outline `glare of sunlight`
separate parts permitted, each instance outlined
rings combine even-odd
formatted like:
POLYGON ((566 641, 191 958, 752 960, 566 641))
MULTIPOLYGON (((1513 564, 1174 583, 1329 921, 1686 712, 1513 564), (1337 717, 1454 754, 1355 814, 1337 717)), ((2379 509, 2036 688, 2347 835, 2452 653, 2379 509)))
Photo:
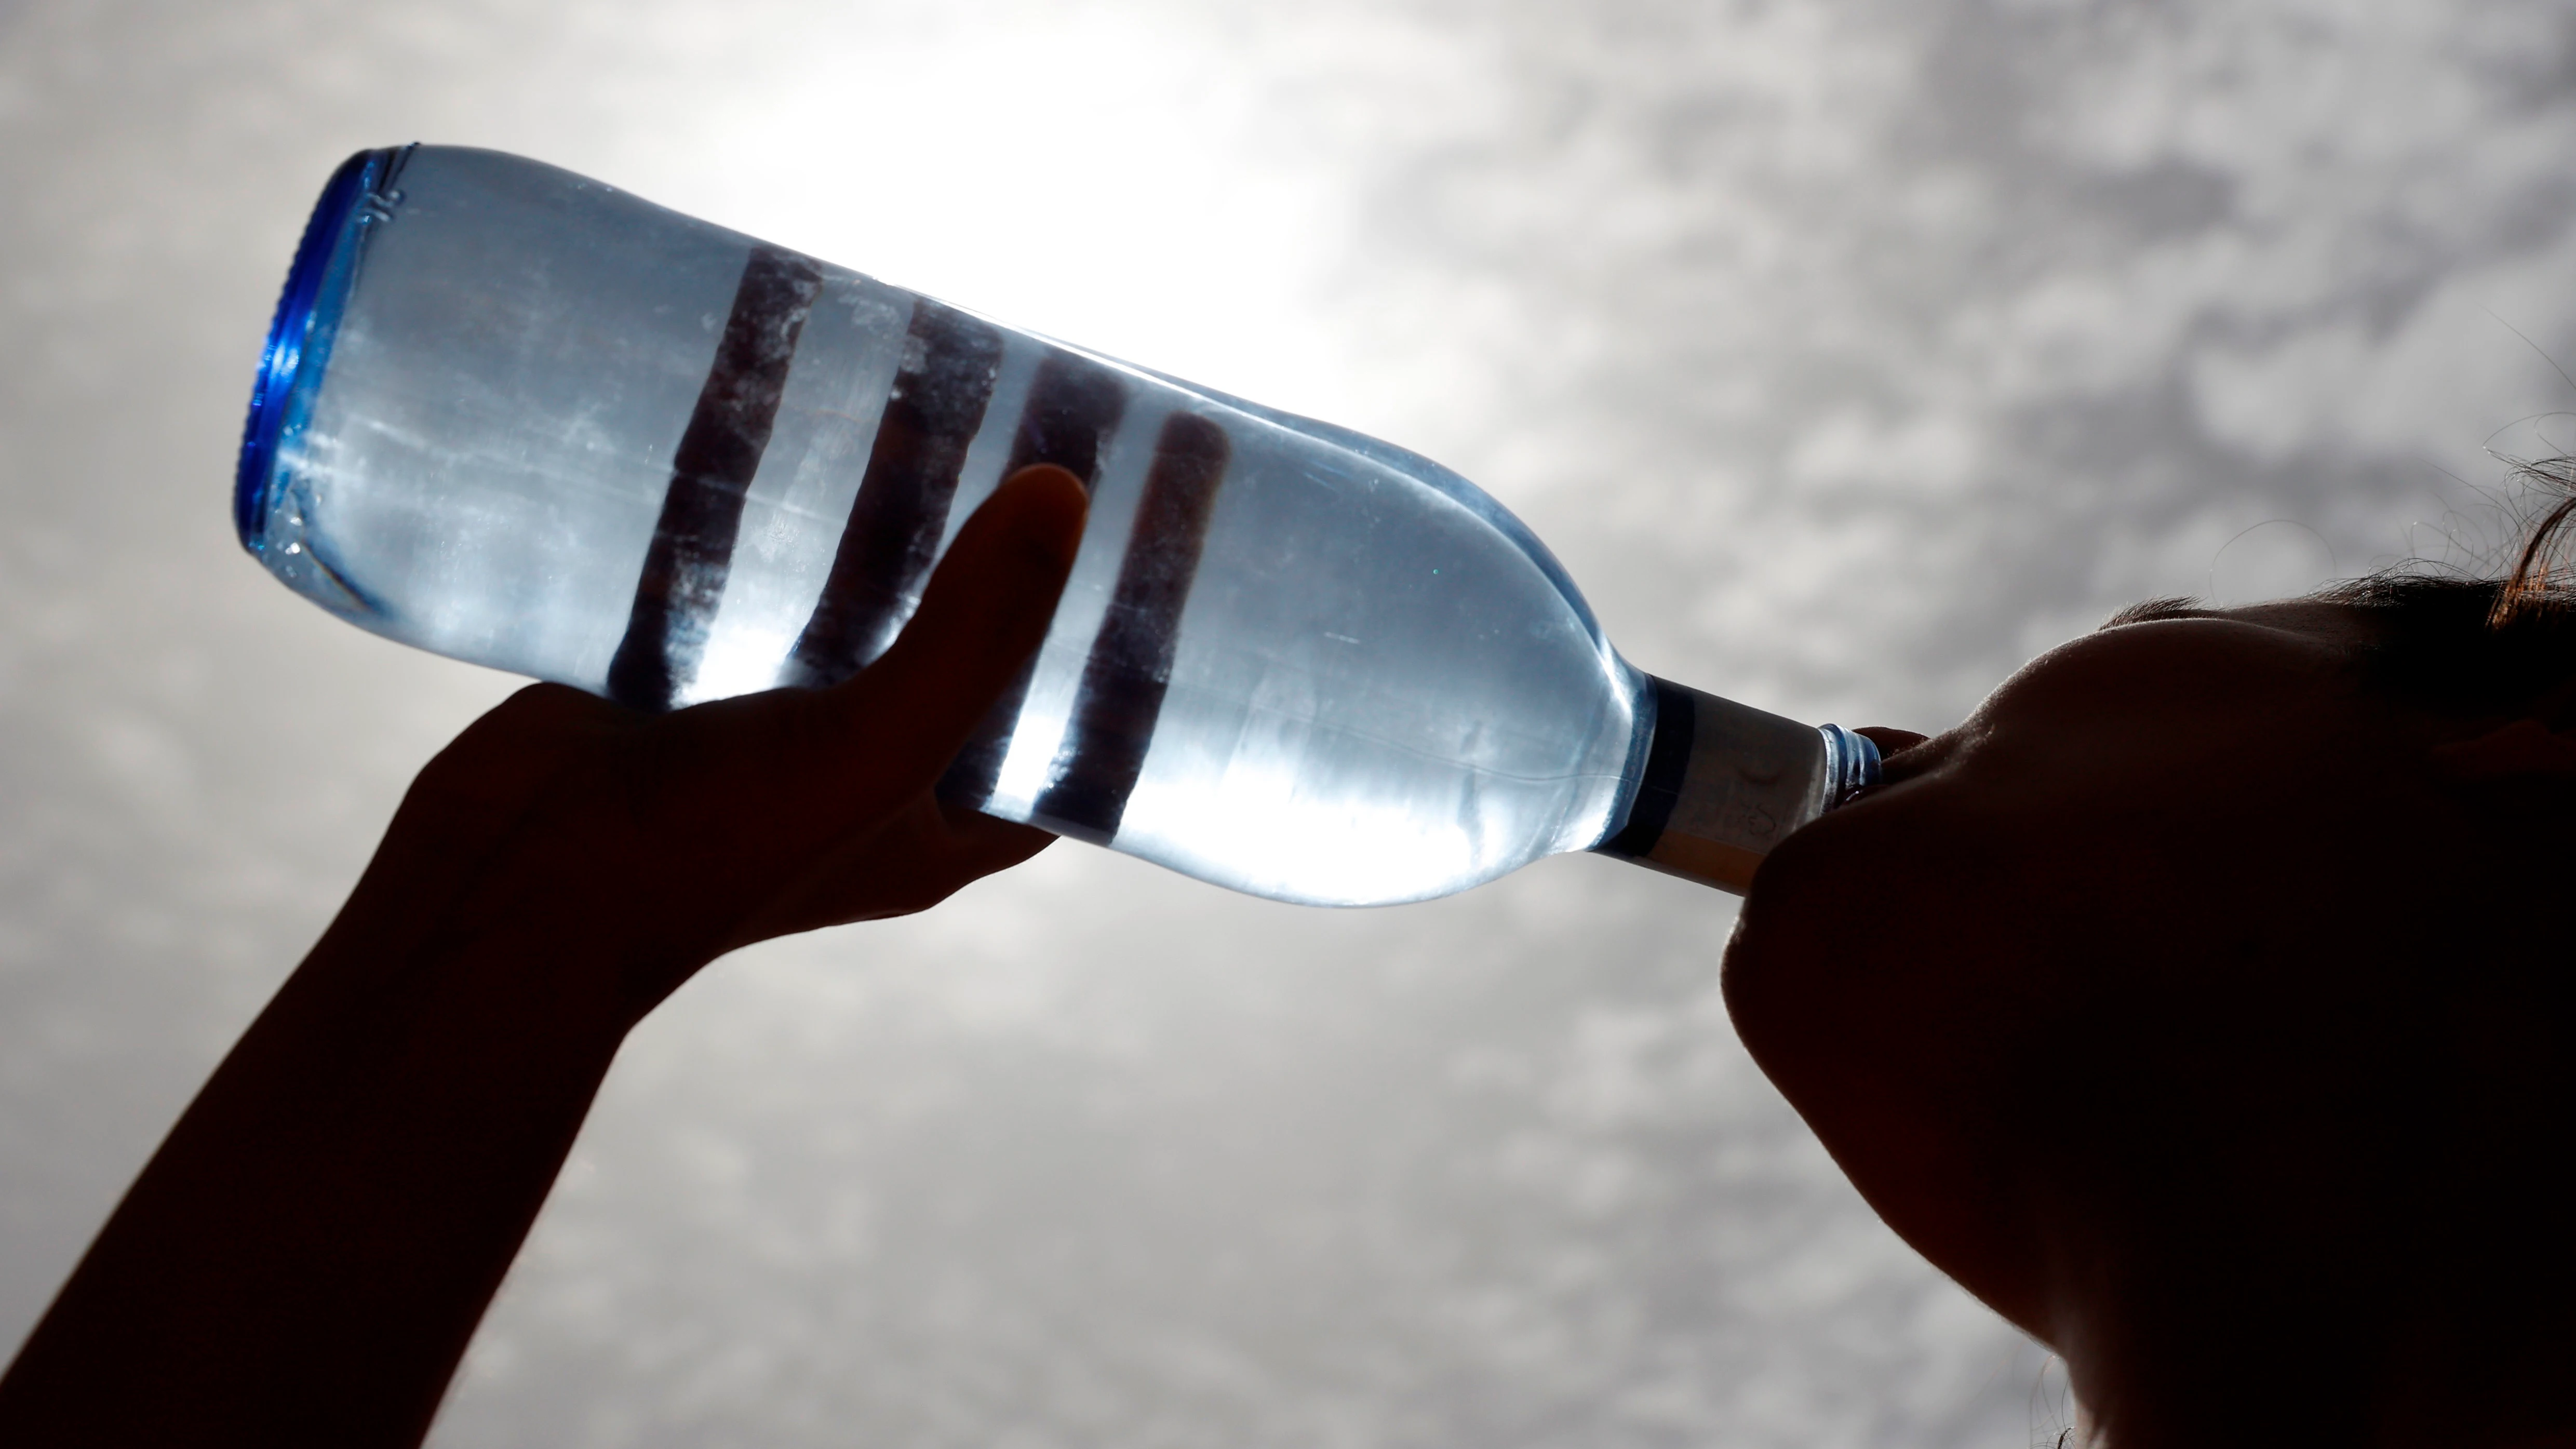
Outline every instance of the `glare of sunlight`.
POLYGON ((775 686, 782 661, 795 641, 797 629, 760 628, 740 622, 737 613, 720 614, 716 628, 712 629, 695 679, 678 691, 678 702, 684 705, 768 689, 775 686))
MULTIPOLYGON (((1031 707, 1023 714, 1007 747, 1005 758, 996 776, 989 809, 1001 814, 1025 814, 1048 784, 1053 761, 1062 744, 1069 722, 1064 708, 1045 708, 1046 700, 1033 687, 1031 707)), ((1067 696, 1064 702, 1069 704, 1070 689, 1059 688, 1046 693, 1067 696)))
POLYGON ((1133 16, 1036 11, 1011 18, 898 28, 860 18, 808 27, 801 64, 718 109, 681 155, 651 159, 690 194, 656 199, 1009 322, 1294 410, 1330 410, 1341 387, 1313 294, 1323 260, 1345 237, 1346 182, 1261 135, 1265 75, 1246 72, 1242 47, 1188 26, 1133 16))

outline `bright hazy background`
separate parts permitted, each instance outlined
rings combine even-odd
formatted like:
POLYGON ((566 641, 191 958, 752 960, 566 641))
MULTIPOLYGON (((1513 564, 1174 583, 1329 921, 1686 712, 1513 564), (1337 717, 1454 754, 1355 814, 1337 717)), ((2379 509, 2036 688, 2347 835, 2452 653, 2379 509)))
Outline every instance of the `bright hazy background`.
MULTIPOLYGON (((415 139, 500 146, 1116 354, 1391 438, 1477 477, 1551 541, 1635 662, 1803 718, 1940 726, 2029 655, 2145 593, 2276 594, 2414 552, 2476 552, 2502 451, 2548 449, 2576 325, 2576 14, 2564 0, 1297 0, 391 1, 0 0, 0 1344, 22 1334, 162 1129, 328 916, 418 762, 512 683, 347 630, 274 585, 232 544, 225 495, 249 369, 305 207, 347 151, 415 139)), ((1343 1446, 2024 1446, 2061 1422, 2040 1355, 1908 1254, 1867 1212, 1734 1043, 1712 987, 1730 899, 1596 858, 1560 859, 1450 902, 1336 915, 1240 898, 1073 845, 920 919, 764 947, 714 968, 635 1039, 454 1394, 441 1445, 1343 1446)))

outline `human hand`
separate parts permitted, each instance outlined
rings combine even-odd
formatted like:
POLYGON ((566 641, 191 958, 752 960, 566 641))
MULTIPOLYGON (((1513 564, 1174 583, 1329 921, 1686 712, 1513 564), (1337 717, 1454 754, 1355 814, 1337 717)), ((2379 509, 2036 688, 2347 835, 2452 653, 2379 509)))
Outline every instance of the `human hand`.
POLYGON ((1069 472, 1039 466, 1016 473, 964 526, 900 638, 885 655, 846 683, 823 690, 776 690, 649 716, 560 685, 531 685, 477 721, 422 771, 332 935, 387 933, 410 944, 532 933, 558 941, 560 969, 606 973, 591 980, 636 1019, 715 956, 769 937, 925 909, 974 879, 1023 861, 1053 840, 1046 832, 944 804, 931 791, 947 763, 1042 639, 1080 538, 1087 496, 1069 472))
POLYGON ((524 689, 472 726, 422 771, 349 904, 174 1127, 0 1383, 0 1442, 59 1444, 415 1445, 556 1176, 626 1032, 699 967, 730 949, 775 935, 917 910, 1044 847, 1047 833, 943 805, 931 792, 950 759, 1041 642, 1079 541, 1087 499, 1071 474, 1046 466, 1018 472, 967 522, 894 648, 855 678, 828 690, 780 690, 651 717, 557 685, 524 689))

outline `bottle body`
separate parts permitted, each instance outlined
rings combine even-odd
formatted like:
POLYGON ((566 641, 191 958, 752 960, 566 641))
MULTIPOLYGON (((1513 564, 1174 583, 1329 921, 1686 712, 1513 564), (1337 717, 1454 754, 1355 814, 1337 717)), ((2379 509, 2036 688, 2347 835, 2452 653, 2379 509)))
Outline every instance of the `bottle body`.
POLYGON ((282 581, 355 624, 435 652, 588 689, 646 709, 849 676, 891 642, 958 526, 1010 471, 1050 461, 1083 478, 1095 501, 1075 569, 1042 650, 941 783, 948 799, 1119 849, 1226 886, 1289 901, 1365 905, 1442 895, 1621 831, 1652 748, 1653 683, 1619 658, 1547 550, 1478 489, 1424 459, 1030 335, 523 159, 458 147, 362 153, 332 181, 299 253, 254 401, 235 509, 244 541, 282 581))

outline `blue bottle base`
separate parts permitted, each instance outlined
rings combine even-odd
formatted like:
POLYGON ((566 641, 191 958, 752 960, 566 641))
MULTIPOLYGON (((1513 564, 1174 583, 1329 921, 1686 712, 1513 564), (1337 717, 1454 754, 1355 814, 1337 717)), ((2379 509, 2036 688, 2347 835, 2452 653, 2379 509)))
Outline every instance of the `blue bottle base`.
POLYGON ((331 330, 348 290, 347 240, 365 199, 386 185, 407 147, 360 151, 346 160, 329 179, 305 227, 272 320, 255 380, 237 463, 233 516, 242 546, 255 554, 262 552, 271 479, 280 443, 293 423, 299 382, 317 374, 326 361, 331 330))

